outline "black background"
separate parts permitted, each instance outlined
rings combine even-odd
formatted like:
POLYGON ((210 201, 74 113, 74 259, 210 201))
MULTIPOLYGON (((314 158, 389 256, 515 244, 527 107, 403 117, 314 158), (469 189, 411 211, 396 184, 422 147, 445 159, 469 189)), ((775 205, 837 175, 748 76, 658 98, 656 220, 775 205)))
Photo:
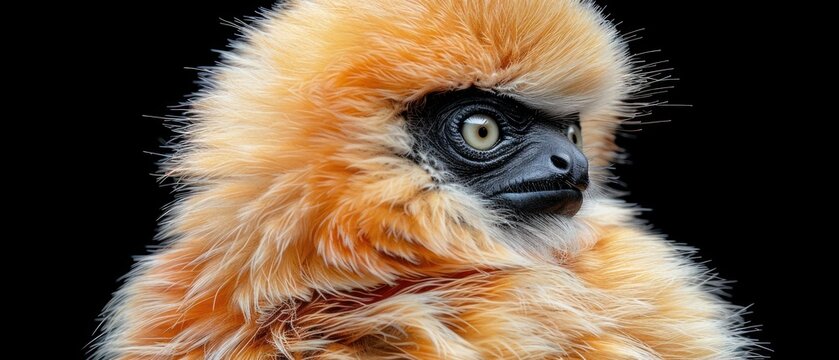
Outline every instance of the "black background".
MULTIPOLYGON (((691 107, 656 107, 646 121, 673 120, 665 123, 627 128, 632 131, 620 143, 629 150, 631 164, 618 167, 618 173, 631 193, 627 199, 651 210, 643 216, 672 239, 701 248, 700 254, 723 278, 737 280, 730 292, 734 303, 751 306, 748 319, 762 329, 753 335, 775 350, 772 358, 786 358, 793 350, 782 334, 788 320, 781 307, 797 285, 778 281, 789 269, 781 253, 788 239, 794 239, 794 225, 785 210, 795 208, 790 199, 766 191, 786 175, 780 169, 789 167, 777 144, 778 129, 765 125, 787 115, 776 106, 784 101, 773 89, 775 80, 765 77, 753 64, 770 60, 777 47, 752 20, 760 16, 748 5, 727 4, 723 10, 704 1, 600 1, 622 32, 639 30, 643 39, 630 43, 634 52, 661 50, 645 56, 649 61, 669 60, 675 88, 660 99, 691 107)), ((133 262, 132 256, 145 253, 155 234, 160 208, 171 200, 170 188, 160 186, 153 175, 159 157, 153 155, 171 135, 158 119, 145 117, 176 114, 169 108, 183 100, 185 95, 197 90, 196 71, 185 69, 214 64, 218 57, 211 49, 223 49, 236 31, 220 22, 250 16, 260 7, 271 7, 272 1, 234 1, 213 5, 198 0, 117 2, 106 7, 80 8, 79 20, 67 26, 80 53, 68 55, 80 64, 72 72, 73 79, 94 90, 79 92, 66 89, 72 101, 69 110, 81 120, 66 125, 72 147, 58 158, 76 164, 79 172, 67 173, 66 185, 73 197, 71 203, 102 210, 92 213, 68 209, 61 214, 72 224, 61 230, 72 238, 72 269, 80 271, 73 295, 78 304, 69 321, 79 325, 71 333, 71 352, 81 355, 94 330, 97 316, 133 262), (111 160, 103 161, 95 154, 106 154, 111 160)))

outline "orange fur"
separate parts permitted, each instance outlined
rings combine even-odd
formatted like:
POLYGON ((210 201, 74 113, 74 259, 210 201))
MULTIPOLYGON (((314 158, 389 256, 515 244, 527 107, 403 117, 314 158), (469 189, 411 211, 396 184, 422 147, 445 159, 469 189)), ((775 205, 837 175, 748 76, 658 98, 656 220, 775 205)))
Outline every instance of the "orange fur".
POLYGON ((580 113, 594 179, 615 156, 614 131, 620 119, 631 115, 631 108, 622 102, 640 83, 612 26, 588 3, 572 0, 463 1, 451 0, 391 0, 385 1, 301 0, 271 12, 253 27, 243 29, 244 38, 209 77, 206 89, 192 101, 182 145, 170 161, 168 173, 186 187, 186 196, 173 207, 164 226, 167 247, 141 260, 109 307, 97 357, 119 359, 393 359, 476 359, 499 358, 544 359, 731 359, 747 357, 750 342, 737 333, 738 316, 716 296, 707 275, 668 242, 639 228, 628 205, 610 198, 600 182, 587 191, 582 211, 572 219, 548 217, 519 228, 503 227, 504 219, 466 189, 402 156, 414 151, 401 114, 409 104, 434 91, 474 86, 506 93, 526 103, 560 113, 580 113), (402 279, 422 281, 378 302, 344 307, 353 297, 402 279))

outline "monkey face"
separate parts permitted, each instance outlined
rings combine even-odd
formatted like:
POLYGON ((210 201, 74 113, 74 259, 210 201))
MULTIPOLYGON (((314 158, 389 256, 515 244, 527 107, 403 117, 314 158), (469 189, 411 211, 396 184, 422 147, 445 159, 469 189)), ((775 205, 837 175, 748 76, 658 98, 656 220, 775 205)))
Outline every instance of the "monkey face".
POLYGON ((453 174, 452 181, 460 182, 499 206, 509 208, 519 214, 556 214, 572 216, 579 210, 582 203, 582 192, 589 186, 588 162, 582 151, 582 137, 578 114, 561 117, 548 114, 528 107, 512 98, 490 92, 471 88, 464 90, 433 94, 420 106, 412 107, 409 114, 409 130, 417 140, 417 151, 430 151, 436 161, 430 166, 438 166, 453 174))
POLYGON ((587 0, 492 1, 408 0, 371 1, 327 0, 290 2, 256 24, 208 77, 206 89, 193 101, 184 144, 170 163, 169 174, 193 185, 193 193, 173 211, 178 228, 169 232, 223 239, 250 234, 240 241, 252 272, 270 282, 295 272, 318 273, 317 281, 335 286, 324 274, 339 272, 380 279, 429 268, 469 265, 520 257, 521 249, 568 249, 583 241, 591 221, 612 221, 597 209, 606 200, 602 178, 617 149, 613 141, 615 127, 631 110, 622 102, 640 83, 631 73, 626 53, 613 28, 587 0))

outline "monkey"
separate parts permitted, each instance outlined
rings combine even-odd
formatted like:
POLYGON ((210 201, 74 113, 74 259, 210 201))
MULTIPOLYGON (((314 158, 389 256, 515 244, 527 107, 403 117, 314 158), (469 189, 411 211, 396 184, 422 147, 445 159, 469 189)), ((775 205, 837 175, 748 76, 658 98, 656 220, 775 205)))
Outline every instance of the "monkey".
POLYGON ((610 20, 589 0, 460 1, 456 0, 293 0, 281 3, 241 30, 241 37, 203 77, 203 89, 192 98, 179 126, 180 139, 162 171, 180 186, 181 194, 160 225, 164 246, 140 259, 107 307, 93 359, 742 359, 754 357, 754 343, 744 332, 740 308, 721 298, 719 281, 691 259, 691 252, 650 231, 637 217, 638 208, 621 200, 610 186, 610 165, 623 154, 614 141, 620 125, 639 111, 633 97, 651 83, 610 20))

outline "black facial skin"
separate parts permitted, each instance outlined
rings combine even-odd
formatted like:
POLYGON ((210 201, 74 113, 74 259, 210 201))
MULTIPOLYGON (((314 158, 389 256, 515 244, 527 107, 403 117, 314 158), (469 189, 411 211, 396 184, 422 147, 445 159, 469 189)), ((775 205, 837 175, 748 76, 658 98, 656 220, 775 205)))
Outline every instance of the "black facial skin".
POLYGON ((436 162, 433 166, 452 173, 459 182, 482 194, 498 206, 523 214, 553 213, 568 216, 575 215, 582 205, 582 193, 588 186, 588 162, 578 147, 569 138, 569 129, 579 129, 579 116, 558 118, 528 107, 512 98, 479 89, 469 89, 431 94, 407 111, 408 129, 415 137, 418 151, 430 152, 436 162), (461 133, 464 121, 475 114, 489 116, 497 122, 500 132, 498 140, 491 148, 482 151, 470 146, 461 133))

